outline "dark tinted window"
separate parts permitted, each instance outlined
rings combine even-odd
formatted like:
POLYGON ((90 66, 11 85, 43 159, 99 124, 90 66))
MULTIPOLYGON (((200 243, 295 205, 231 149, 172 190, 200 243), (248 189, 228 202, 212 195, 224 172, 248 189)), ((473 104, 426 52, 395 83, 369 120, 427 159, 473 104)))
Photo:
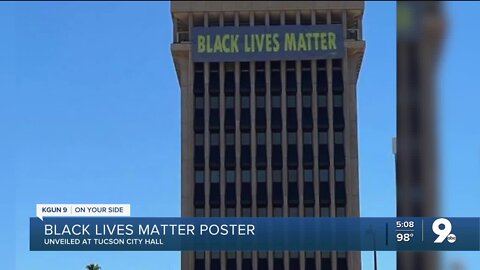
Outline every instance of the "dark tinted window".
POLYGON ((204 108, 204 104, 203 97, 201 96, 196 96, 195 99, 195 108, 198 109, 202 109, 204 108))
POLYGON ((213 109, 218 109, 219 107, 219 97, 217 96, 211 96, 210 99, 210 108, 213 109))
POLYGON ((204 181, 204 172, 201 170, 196 170, 195 173, 195 182, 198 183, 203 183, 204 181))

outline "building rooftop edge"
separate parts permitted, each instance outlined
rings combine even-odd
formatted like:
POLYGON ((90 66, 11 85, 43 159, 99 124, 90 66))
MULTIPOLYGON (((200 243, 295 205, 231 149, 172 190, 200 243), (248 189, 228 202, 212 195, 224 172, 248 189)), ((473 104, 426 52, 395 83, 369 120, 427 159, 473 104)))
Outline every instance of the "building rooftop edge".
POLYGON ((324 10, 341 9, 364 9, 364 1, 171 1, 171 13, 184 12, 222 12, 263 11, 287 11, 310 10, 319 10, 326 9, 324 10))

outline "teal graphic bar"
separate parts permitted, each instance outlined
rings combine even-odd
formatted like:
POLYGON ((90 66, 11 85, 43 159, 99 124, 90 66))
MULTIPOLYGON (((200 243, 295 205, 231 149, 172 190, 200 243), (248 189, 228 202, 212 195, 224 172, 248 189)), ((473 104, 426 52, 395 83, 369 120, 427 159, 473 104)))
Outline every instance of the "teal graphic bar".
POLYGON ((480 222, 479 218, 135 218, 117 217, 87 218, 55 217, 42 220, 38 218, 30 218, 30 251, 63 251, 108 250, 112 251, 183 250, 328 250, 344 251, 375 250, 406 251, 463 250, 478 251, 480 246, 480 222))

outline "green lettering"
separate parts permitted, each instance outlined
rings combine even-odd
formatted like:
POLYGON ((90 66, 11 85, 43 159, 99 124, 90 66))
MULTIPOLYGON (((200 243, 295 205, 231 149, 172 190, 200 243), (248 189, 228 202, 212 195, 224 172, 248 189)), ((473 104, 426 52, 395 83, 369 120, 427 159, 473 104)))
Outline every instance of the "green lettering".
POLYGON ((271 52, 272 50, 272 36, 271 34, 267 34, 265 38, 267 39, 265 40, 266 46, 266 50, 267 52, 271 52))
POLYGON ((305 34, 307 38, 307 45, 308 51, 311 51, 311 45, 312 33, 310 32, 305 34))
POLYGON ((207 53, 212 53, 213 51, 212 47, 209 45, 211 45, 210 40, 210 35, 207 35, 206 39, 206 43, 207 53))
POLYGON ((232 35, 231 42, 231 51, 233 52, 237 52, 239 51, 238 46, 238 41, 239 35, 232 35))
POLYGON ((323 32, 321 34, 320 32, 321 44, 321 49, 323 50, 327 50, 327 37, 326 39, 327 34, 323 32))
POLYGON ((263 46, 265 35, 263 34, 257 35, 259 34, 255 35, 256 39, 256 44, 259 52, 262 52, 263 50, 263 46))
POLYGON ((314 32, 316 33, 313 33, 313 35, 315 43, 315 50, 318 50, 319 46, 318 48, 319 43, 318 41, 319 37, 319 33, 318 32, 314 32))
POLYGON ((223 52, 229 53, 230 52, 230 48, 227 45, 227 41, 230 37, 230 35, 224 35, 222 39, 222 42, 223 52))
POLYGON ((295 34, 293 33, 285 33, 285 46, 284 44, 285 51, 295 51, 296 49, 295 34))
POLYGON ((215 38, 214 48, 214 52, 222 52, 222 39, 220 35, 216 35, 215 38))
POLYGON ((274 52, 278 52, 280 48, 279 39, 279 35, 278 33, 274 33, 273 36, 273 45, 274 43, 273 50, 274 52))
POLYGON ((329 32, 328 35, 329 49, 334 50, 337 48, 336 45, 336 34, 332 32, 329 32))
POLYGON ((298 50, 301 51, 306 51, 306 47, 305 38, 303 33, 300 33, 298 37, 298 50))
POLYGON ((197 52, 200 53, 204 53, 205 51, 205 37, 202 35, 198 35, 197 38, 197 52))
POLYGON ((249 53, 251 50, 250 46, 249 48, 248 39, 248 35, 246 35, 248 34, 244 35, 244 47, 245 45, 244 51, 247 53, 249 53))

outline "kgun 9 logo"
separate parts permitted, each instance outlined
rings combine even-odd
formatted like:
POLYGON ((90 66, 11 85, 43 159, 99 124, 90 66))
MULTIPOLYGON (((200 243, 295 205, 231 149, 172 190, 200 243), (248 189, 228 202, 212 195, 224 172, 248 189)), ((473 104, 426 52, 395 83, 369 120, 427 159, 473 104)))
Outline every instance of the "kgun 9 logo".
POLYGON ((432 231, 438 236, 434 242, 435 243, 443 243, 446 238, 449 243, 453 243, 456 242, 456 235, 452 233, 452 225, 450 221, 448 219, 444 218, 439 218, 434 221, 432 225, 432 231))

